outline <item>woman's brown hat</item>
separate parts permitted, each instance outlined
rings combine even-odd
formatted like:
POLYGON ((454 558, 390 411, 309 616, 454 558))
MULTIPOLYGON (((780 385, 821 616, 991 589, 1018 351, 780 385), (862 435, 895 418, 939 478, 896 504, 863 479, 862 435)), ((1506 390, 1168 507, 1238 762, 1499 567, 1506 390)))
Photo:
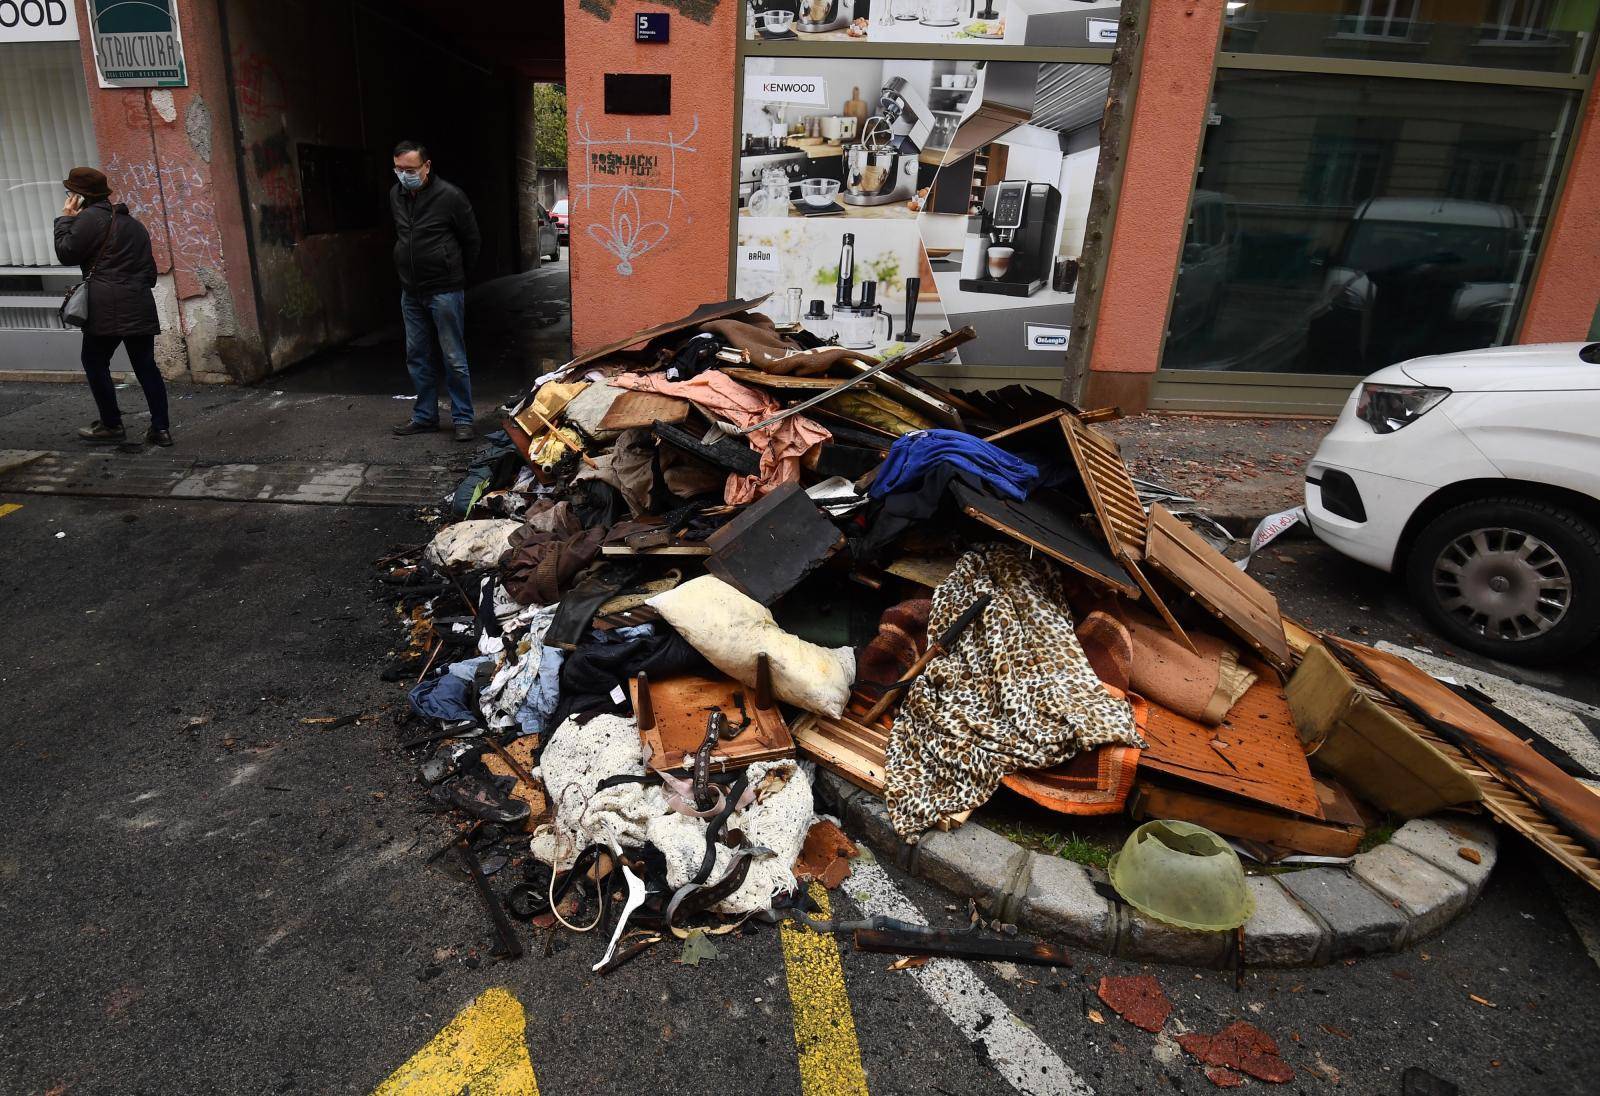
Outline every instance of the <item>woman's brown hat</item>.
POLYGON ((72 168, 63 184, 66 189, 91 200, 98 200, 108 197, 111 192, 107 178, 100 170, 82 166, 72 168))

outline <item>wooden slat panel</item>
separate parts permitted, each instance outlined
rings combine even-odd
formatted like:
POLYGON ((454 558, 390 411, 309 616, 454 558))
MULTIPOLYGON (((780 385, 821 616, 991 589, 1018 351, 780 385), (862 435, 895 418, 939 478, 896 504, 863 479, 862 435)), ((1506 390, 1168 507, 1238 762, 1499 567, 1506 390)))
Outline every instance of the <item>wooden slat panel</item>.
POLYGON ((807 713, 798 721, 792 730, 797 750, 826 769, 858 786, 881 796, 885 786, 885 764, 883 752, 888 736, 849 719, 833 720, 807 713))
POLYGON ((1152 508, 1145 551, 1146 562, 1181 588, 1274 666, 1285 672, 1292 670, 1293 662, 1276 598, 1256 581, 1236 567, 1160 504, 1152 508))
POLYGON ((1081 423, 1075 416, 1063 416, 1060 421, 1108 542, 1121 553, 1136 561, 1143 555, 1146 526, 1143 507, 1136 488, 1112 441, 1081 423))
POLYGON ((1143 768, 1177 776, 1271 806, 1316 819, 1324 818, 1318 795, 1284 692, 1275 682, 1256 681, 1217 728, 1203 725, 1153 703, 1144 733, 1148 746, 1140 762, 1143 768), (1214 748, 1213 740, 1227 744, 1225 749, 1214 748))
POLYGON ((1467 757, 1463 751, 1432 733, 1370 682, 1356 678, 1355 684, 1366 695, 1464 770, 1483 790, 1485 808, 1499 821, 1520 833, 1591 887, 1600 890, 1600 860, 1577 847, 1548 821, 1536 805, 1486 767, 1467 757))

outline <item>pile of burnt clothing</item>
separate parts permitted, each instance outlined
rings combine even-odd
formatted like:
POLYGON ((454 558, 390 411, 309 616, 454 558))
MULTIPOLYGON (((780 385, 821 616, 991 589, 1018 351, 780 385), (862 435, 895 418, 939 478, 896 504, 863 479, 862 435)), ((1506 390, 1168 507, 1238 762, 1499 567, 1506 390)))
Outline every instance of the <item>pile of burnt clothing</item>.
POLYGON ((1147 509, 1098 418, 1026 387, 979 394, 945 391, 912 371, 918 363, 948 358, 972 333, 952 332, 881 360, 784 330, 735 300, 579 357, 504 407, 504 432, 479 454, 431 543, 408 558, 387 560, 412 648, 410 707, 421 730, 407 739, 434 802, 471 823, 453 847, 489 904, 508 952, 520 948, 506 914, 611 937, 595 968, 608 970, 657 941, 804 913, 803 879, 839 880, 838 857, 807 857, 816 840, 810 777, 819 765, 884 797, 895 828, 910 841, 931 826, 951 827, 996 795, 1018 795, 1059 813, 1172 817, 1215 828, 1267 859, 1294 852, 1349 857, 1377 811, 1405 817, 1479 798, 1479 786, 1399 722, 1349 729, 1350 709, 1363 688, 1338 661, 1347 654, 1285 624, 1271 595, 1158 504, 1147 509))

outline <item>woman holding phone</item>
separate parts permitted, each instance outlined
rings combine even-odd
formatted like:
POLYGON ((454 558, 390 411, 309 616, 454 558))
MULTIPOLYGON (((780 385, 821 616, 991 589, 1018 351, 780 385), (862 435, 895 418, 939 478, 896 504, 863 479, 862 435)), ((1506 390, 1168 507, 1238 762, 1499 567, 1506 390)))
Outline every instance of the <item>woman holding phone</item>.
POLYGON ((107 177, 97 169, 75 166, 63 183, 68 196, 54 227, 55 249, 60 263, 80 266, 89 287, 88 321, 84 328, 81 361, 100 416, 91 425, 78 429, 79 438, 96 443, 117 443, 127 439, 111 373, 111 360, 119 344, 125 348, 150 410, 150 424, 144 439, 148 445, 171 446, 166 388, 154 356, 154 338, 161 331, 153 294, 157 273, 148 232, 123 203, 111 204, 107 177))

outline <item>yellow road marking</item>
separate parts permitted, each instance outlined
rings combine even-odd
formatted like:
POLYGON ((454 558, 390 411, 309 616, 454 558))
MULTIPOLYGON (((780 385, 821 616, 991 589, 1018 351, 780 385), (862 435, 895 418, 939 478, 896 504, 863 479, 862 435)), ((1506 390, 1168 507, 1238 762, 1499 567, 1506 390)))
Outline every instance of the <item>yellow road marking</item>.
POLYGON ((538 1096, 538 1088, 526 1045, 525 1019, 522 1006, 507 989, 497 988, 486 991, 374 1091, 373 1096, 538 1096))
MULTIPOLYGON (((849 999, 845 987, 839 950, 834 938, 785 921, 781 931, 803 1096, 868 1096, 868 1087, 849 999)), ((811 890, 824 919, 832 917, 827 891, 814 883, 811 890)))
POLYGON ((0 519, 21 509, 23 505, 12 503, 0 504, 0 519))

